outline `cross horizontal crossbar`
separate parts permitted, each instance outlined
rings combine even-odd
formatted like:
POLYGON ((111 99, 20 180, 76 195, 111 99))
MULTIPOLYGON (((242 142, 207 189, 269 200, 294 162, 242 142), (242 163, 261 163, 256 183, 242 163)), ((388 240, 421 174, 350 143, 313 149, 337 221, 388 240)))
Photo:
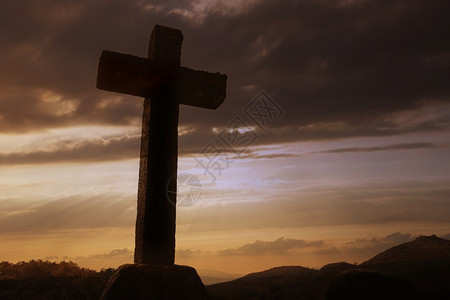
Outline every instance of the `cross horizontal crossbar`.
POLYGON ((213 109, 218 108, 224 101, 226 94, 226 86, 227 76, 223 74, 194 70, 184 67, 171 68, 154 62, 148 59, 126 54, 104 50, 101 55, 98 67, 97 88, 108 91, 129 94, 144 97, 150 97, 162 87, 171 89, 179 104, 183 104, 198 107, 213 109))

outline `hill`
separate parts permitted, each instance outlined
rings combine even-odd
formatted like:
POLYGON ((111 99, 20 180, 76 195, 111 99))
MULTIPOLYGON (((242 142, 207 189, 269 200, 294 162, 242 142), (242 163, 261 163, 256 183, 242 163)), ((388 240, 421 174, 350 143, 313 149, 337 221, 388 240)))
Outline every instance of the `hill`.
POLYGON ((280 267, 261 272, 250 274, 232 281, 206 286, 213 299, 450 299, 450 241, 434 236, 423 236, 412 241, 389 249, 377 255, 371 259, 359 265, 355 265, 343 262, 325 265, 320 270, 316 270, 300 267, 280 267))
POLYGON ((430 236, 421 236, 412 241, 393 247, 377 255, 371 259, 361 264, 366 266, 371 265, 393 263, 399 263, 403 262, 408 263, 413 263, 428 262, 436 260, 441 261, 450 261, 450 240, 443 239, 434 235, 430 236))
POLYGON ((422 236, 412 241, 389 249, 377 255, 371 259, 361 264, 361 268, 383 272, 402 278, 413 284, 422 295, 424 295, 424 299, 450 299, 450 241, 433 235, 431 236, 422 236))
POLYGON ((318 281, 317 278, 319 271, 298 266, 284 266, 270 269, 262 272, 252 273, 232 281, 213 285, 207 286, 208 291, 214 299, 262 299, 266 298, 275 299, 313 299, 326 287, 325 282, 318 281))

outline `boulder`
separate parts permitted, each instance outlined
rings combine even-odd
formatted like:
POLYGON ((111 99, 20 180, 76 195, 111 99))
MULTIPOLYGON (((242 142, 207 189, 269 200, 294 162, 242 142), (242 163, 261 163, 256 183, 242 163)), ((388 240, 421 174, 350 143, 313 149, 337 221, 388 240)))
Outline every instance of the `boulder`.
POLYGON ((135 264, 129 264, 119 267, 115 274, 112 276, 103 293, 101 299, 107 300, 124 299, 210 299, 202 282, 195 269, 191 267, 179 265, 157 265, 135 264))

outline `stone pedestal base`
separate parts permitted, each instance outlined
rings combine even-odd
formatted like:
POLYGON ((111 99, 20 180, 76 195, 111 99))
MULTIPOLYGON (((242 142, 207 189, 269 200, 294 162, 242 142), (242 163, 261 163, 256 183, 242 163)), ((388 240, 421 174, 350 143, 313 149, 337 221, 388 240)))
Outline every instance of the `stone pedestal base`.
POLYGON ((195 269, 187 266, 173 265, 156 265, 130 264, 121 266, 111 278, 101 298, 102 300, 123 299, 210 299, 202 282, 195 269))

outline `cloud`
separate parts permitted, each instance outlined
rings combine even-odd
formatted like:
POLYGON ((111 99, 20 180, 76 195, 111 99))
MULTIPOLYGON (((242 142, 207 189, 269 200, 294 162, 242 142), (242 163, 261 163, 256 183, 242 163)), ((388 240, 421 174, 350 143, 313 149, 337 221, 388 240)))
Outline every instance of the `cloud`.
MULTIPOLYGON (((348 240, 343 243, 330 240, 308 240, 286 238, 282 237, 272 241, 264 241, 258 240, 238 247, 213 251, 203 251, 198 250, 195 255, 220 256, 249 256, 270 255, 275 256, 298 255, 298 253, 306 253, 312 257, 325 255, 326 256, 335 258, 344 257, 355 257, 367 259, 381 252, 400 244, 412 241, 416 237, 408 233, 395 232, 384 236, 371 236, 348 240)), ((332 261, 328 261, 330 264, 332 261)))
POLYGON ((384 146, 370 147, 356 147, 340 148, 327 150, 323 151, 313 152, 314 153, 336 153, 359 152, 373 152, 378 151, 401 150, 413 150, 422 149, 439 148, 440 146, 434 143, 419 142, 417 143, 411 143, 393 144, 384 146))
POLYGON ((176 252, 176 257, 180 257, 183 258, 195 256, 204 255, 207 253, 209 253, 209 251, 200 250, 184 249, 177 249, 176 252))
POLYGON ((82 256, 74 256, 76 257, 68 256, 53 256, 45 257, 44 260, 57 261, 72 261, 76 263, 81 266, 86 266, 89 268, 97 269, 99 270, 105 268, 116 268, 124 264, 128 264, 133 262, 134 252, 126 248, 121 249, 115 249, 108 253, 104 253, 82 256))
POLYGON ((238 248, 231 249, 227 249, 218 251, 218 255, 249 255, 272 254, 276 254, 278 255, 297 250, 301 249, 314 248, 320 248, 324 246, 324 242, 319 240, 320 241, 308 241, 281 237, 279 239, 272 241, 262 241, 258 240, 252 243, 244 245, 238 248))
POLYGON ((34 149, 30 151, 0 154, 0 165, 36 164, 42 164, 68 162, 93 162, 132 159, 139 158, 140 140, 140 135, 125 135, 116 137, 100 138, 92 140, 83 140, 79 141, 73 140, 60 141, 51 145, 47 145, 48 149, 34 149))
POLYGON ((361 238, 346 243, 342 246, 342 250, 346 252, 361 254, 367 253, 373 255, 377 254, 390 248, 406 242, 412 241, 415 237, 408 233, 396 232, 383 237, 361 238))
MULTIPOLYGON (((91 139, 87 139, 82 137, 78 139, 72 137, 61 140, 45 142, 40 141, 40 145, 35 145, 18 148, 11 152, 0 153, 0 166, 27 164, 48 164, 74 162, 91 162, 116 161, 139 158, 140 140, 140 135, 136 134, 124 134, 122 135, 99 137, 91 139)), ((429 149, 441 148, 442 146, 436 143, 426 142, 415 142, 413 143, 402 143, 371 147, 348 147, 300 153, 292 153, 282 152, 282 149, 268 150, 263 148, 250 146, 243 149, 239 149, 239 153, 235 154, 232 150, 236 150, 221 144, 222 147, 213 149, 216 153, 225 155, 232 162, 237 159, 265 159, 298 158, 313 154, 328 154, 360 152, 395 151, 429 149)), ((192 144, 186 147, 181 146, 178 153, 182 156, 201 155, 206 151, 207 147, 200 148, 192 144)), ((196 130, 191 129, 180 136, 183 139, 190 135, 196 134, 196 130)), ((214 143, 218 141, 217 137, 212 139, 214 146, 219 144, 214 143)))
MULTIPOLYGON (((298 158, 313 154, 326 154, 341 153, 364 152, 390 151, 395 150, 411 150, 430 149, 441 148, 442 146, 436 143, 424 142, 417 142, 413 143, 407 143, 391 144, 382 146, 368 147, 350 147, 330 149, 321 151, 315 151, 299 153, 281 153, 283 152, 275 153, 282 150, 269 150, 257 147, 247 148, 238 155, 230 155, 230 160, 241 159, 268 159, 291 158, 298 158), (271 152, 273 153, 266 153, 271 152)), ((218 150, 224 153, 228 153, 231 151, 227 149, 220 149, 218 150)))
POLYGON ((447 0, 397 0, 381 3, 375 0, 346 2, 330 0, 322 1, 249 1, 244 5, 232 5, 217 1, 210 5, 205 1, 159 1, 149 4, 139 0, 99 1, 67 1, 56 5, 51 1, 35 1, 26 5, 12 0, 2 1, 0 17, 7 26, 0 28, 0 65, 0 123, 2 132, 14 133, 85 124, 108 125, 133 125, 142 115, 142 100, 95 90, 96 67, 101 50, 108 49, 146 57, 147 38, 154 24, 159 23, 182 29, 185 37, 182 61, 185 66, 228 74, 230 79, 225 103, 217 112, 188 108, 181 108, 181 124, 199 128, 198 133, 186 137, 187 143, 202 147, 202 134, 214 127, 221 127, 238 114, 260 89, 266 90, 287 113, 282 118, 271 123, 265 137, 258 140, 258 144, 355 136, 374 136, 398 134, 423 130, 444 130, 442 121, 449 118, 450 91, 446 80, 449 76, 450 50, 448 19, 450 4, 447 0), (415 115, 425 111, 428 119, 419 118, 405 126, 403 114, 415 115), (56 102, 46 102, 43 95, 57 95, 56 102))
POLYGON ((306 240, 281 237, 271 241, 265 241, 259 240, 234 248, 223 249, 211 251, 197 250, 187 249, 177 250, 177 255, 181 255, 185 257, 193 255, 198 256, 248 256, 271 255, 275 256, 282 255, 294 255, 300 252, 307 252, 312 255, 331 255, 333 256, 341 254, 358 254, 359 257, 364 257, 368 258, 390 248, 413 240, 416 237, 408 233, 395 232, 384 236, 370 236, 367 238, 360 238, 349 240, 343 243, 333 241, 317 240, 306 240))
POLYGON ((281 237, 273 241, 262 241, 258 240, 252 243, 246 244, 237 248, 227 249, 216 251, 215 255, 237 256, 240 255, 244 256, 249 255, 282 255, 298 253, 300 251, 306 251, 311 254, 322 255, 335 255, 340 253, 353 254, 357 254, 363 257, 370 257, 397 245, 408 242, 415 238, 409 233, 402 233, 396 232, 382 237, 376 236, 369 238, 360 238, 346 242, 342 244, 336 244, 335 242, 320 240, 311 240, 307 241, 299 239, 293 239, 281 237))
MULTIPOLYGON (((114 249, 109 252, 105 253, 101 253, 89 255, 79 256, 49 256, 44 258, 45 260, 56 261, 72 261, 82 266, 86 266, 90 268, 98 269, 114 267, 115 268, 119 267, 120 265, 133 263, 134 259, 134 251, 127 248, 120 249, 114 249)), ((194 256, 202 256, 207 255, 212 253, 208 251, 185 249, 176 249, 176 258, 184 258, 194 256)))
POLYGON ((97 260, 104 259, 111 259, 124 258, 122 257, 129 258, 133 256, 134 252, 128 249, 124 248, 125 249, 116 249, 111 251, 111 252, 103 254, 99 254, 91 255, 84 257, 77 257, 73 258, 74 260, 87 259, 93 259, 97 260))
POLYGON ((299 157, 302 155, 290 153, 275 153, 273 154, 260 154, 244 156, 239 156, 240 159, 250 158, 259 159, 267 159, 286 158, 292 158, 299 157))

